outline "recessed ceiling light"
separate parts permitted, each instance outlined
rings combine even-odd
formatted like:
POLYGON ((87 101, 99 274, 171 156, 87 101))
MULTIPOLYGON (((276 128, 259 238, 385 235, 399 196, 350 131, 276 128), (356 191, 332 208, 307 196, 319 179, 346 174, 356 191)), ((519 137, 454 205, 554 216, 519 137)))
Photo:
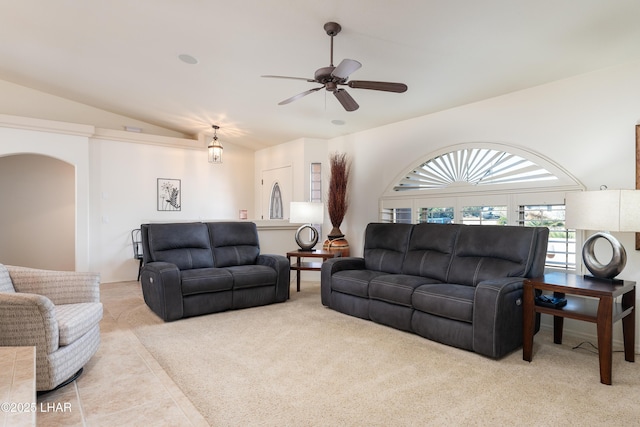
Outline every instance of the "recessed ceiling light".
POLYGON ((180 54, 178 57, 181 61, 187 64, 193 65, 198 63, 199 62, 198 59, 190 55, 186 54, 180 54))
POLYGON ((344 125, 346 122, 343 120, 335 119, 330 122, 335 125, 340 126, 344 125))

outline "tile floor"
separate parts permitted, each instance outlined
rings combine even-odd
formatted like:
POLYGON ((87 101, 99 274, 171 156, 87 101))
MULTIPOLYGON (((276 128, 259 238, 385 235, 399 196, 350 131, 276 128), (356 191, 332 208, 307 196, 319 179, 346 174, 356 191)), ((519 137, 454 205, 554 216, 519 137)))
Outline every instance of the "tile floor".
POLYGON ((34 425, 36 414, 32 407, 35 397, 35 347, 0 347, 0 401, 2 408, 0 412, 0 426, 22 427, 34 425))
POLYGON ((131 281, 101 285, 101 298, 104 304, 104 315, 101 325, 101 345, 97 353, 85 367, 84 372, 77 381, 61 389, 38 398, 37 406, 41 409, 36 416, 37 427, 61 426, 208 426, 207 422, 143 346, 125 322, 118 319, 128 307, 139 305, 142 297, 139 282, 131 281))

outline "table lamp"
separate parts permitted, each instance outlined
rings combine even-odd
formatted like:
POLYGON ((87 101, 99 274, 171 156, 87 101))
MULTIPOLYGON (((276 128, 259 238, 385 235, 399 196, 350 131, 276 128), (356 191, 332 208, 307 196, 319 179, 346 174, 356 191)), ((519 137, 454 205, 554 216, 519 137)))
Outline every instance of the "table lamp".
POLYGON ((324 204, 319 202, 290 202, 290 223, 300 223, 305 224, 298 228, 295 235, 295 239, 301 251, 312 251, 318 240, 318 232, 312 224, 323 224, 324 204), (306 238, 301 234, 306 228, 310 233, 310 238, 306 238))
POLYGON ((617 283, 622 281, 615 278, 625 267, 627 257, 625 249, 621 243, 608 232, 640 232, 640 190, 606 190, 588 191, 567 193, 565 203, 566 216, 565 225, 568 229, 599 231, 585 240, 582 250, 583 261, 587 269, 591 272, 592 276, 585 276, 617 283), (611 259, 607 264, 600 263, 594 253, 595 244, 600 238, 608 241, 613 251, 611 259))

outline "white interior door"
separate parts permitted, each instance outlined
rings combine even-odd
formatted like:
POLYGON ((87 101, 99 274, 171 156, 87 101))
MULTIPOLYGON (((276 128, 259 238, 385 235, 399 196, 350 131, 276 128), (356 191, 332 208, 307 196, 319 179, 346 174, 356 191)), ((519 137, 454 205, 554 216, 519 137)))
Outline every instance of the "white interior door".
POLYGON ((292 200, 292 166, 283 167, 262 171, 261 218, 267 220, 288 220, 289 216, 289 205, 292 200))

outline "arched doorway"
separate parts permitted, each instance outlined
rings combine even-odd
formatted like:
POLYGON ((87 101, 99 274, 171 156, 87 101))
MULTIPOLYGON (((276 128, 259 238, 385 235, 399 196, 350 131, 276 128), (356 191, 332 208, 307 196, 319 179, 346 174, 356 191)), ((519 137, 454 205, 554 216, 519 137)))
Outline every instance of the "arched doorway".
POLYGON ((0 157, 0 196, 3 203, 0 225, 0 263, 47 269, 62 270, 75 270, 76 211, 75 188, 75 169, 73 165, 49 156, 34 154, 16 154, 0 157))

